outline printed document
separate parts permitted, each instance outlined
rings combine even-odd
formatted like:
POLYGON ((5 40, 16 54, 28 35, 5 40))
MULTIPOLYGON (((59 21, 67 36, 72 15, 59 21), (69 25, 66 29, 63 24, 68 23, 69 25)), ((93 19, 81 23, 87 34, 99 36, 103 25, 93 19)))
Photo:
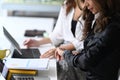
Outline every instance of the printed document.
POLYGON ((5 80, 5 79, 1 73, 0 74, 0 80, 5 80))
POLYGON ((48 58, 42 59, 22 59, 14 58, 10 58, 6 60, 5 64, 7 68, 12 69, 26 69, 39 70, 44 70, 48 69, 49 58, 48 60, 48 58))

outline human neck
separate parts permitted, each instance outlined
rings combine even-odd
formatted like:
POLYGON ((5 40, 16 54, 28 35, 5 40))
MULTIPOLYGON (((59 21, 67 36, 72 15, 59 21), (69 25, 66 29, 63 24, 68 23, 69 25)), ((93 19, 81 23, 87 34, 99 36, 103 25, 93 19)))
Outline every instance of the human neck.
POLYGON ((77 5, 75 8, 73 19, 74 20, 78 20, 82 13, 82 12, 77 5))

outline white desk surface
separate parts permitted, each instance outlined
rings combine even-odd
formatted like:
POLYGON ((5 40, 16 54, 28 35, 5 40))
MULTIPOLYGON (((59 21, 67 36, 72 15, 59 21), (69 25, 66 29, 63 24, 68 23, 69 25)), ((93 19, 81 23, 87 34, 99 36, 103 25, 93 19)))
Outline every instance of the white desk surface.
POLYGON ((55 20, 52 18, 40 18, 26 17, 0 17, 0 40, 1 44, 0 45, 0 50, 1 48, 5 48, 7 47, 8 49, 8 45, 10 48, 9 43, 8 41, 3 34, 2 26, 4 26, 15 39, 19 38, 20 41, 17 42, 21 42, 22 40, 22 43, 19 43, 20 45, 23 44, 23 39, 24 41, 23 37, 25 32, 25 30, 30 29, 34 30, 33 29, 45 30, 49 33, 51 33, 53 29, 54 23, 55 20))
MULTIPOLYGON (((26 38, 25 36, 24 38, 24 33, 26 29, 41 29, 45 30, 44 29, 49 33, 51 33, 54 23, 54 19, 50 18, 32 18, 16 17, 5 17, 7 18, 0 17, 0 49, 5 49, 5 48, 9 49, 11 45, 9 41, 7 39, 3 34, 2 26, 4 26, 15 39, 20 45, 21 46, 23 46, 23 42, 26 38)), ((38 72, 40 76, 46 76, 50 77, 50 80, 57 80, 57 74, 56 65, 56 61, 57 60, 53 59, 49 61, 49 70, 40 71, 38 72)), ((51 44, 46 44, 48 45, 43 45, 39 48, 41 53, 43 53, 49 49, 54 47, 51 46, 51 44)), ((34 37, 37 39, 38 39, 38 37, 34 37)))

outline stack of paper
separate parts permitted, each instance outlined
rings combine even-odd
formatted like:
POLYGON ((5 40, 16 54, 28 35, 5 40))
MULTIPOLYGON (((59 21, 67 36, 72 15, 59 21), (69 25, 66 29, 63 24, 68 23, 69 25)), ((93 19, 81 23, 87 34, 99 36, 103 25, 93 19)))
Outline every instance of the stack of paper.
POLYGON ((48 69, 48 67, 49 59, 23 59, 13 58, 9 58, 11 59, 7 59, 5 63, 6 67, 10 69, 26 69, 39 70, 44 70, 48 69))

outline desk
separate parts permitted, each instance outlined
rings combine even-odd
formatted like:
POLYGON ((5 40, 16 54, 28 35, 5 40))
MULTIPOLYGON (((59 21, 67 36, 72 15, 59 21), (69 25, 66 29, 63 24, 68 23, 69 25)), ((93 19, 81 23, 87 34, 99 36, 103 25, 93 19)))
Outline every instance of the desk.
POLYGON ((9 42, 8 41, 4 36, 3 33, 2 27, 3 25, 16 40, 17 38, 19 43, 20 42, 19 44, 23 44, 23 40, 26 38, 24 36, 23 38, 25 30, 28 29, 34 29, 45 30, 49 33, 48 34, 52 32, 55 20, 52 18, 41 18, 27 17, 0 17, 0 40, 1 44, 0 45, 0 49, 3 48, 7 48, 5 47, 9 48, 10 46, 9 42))
POLYGON ((50 80, 57 80, 57 72, 56 68, 57 70, 56 61, 55 59, 51 59, 49 63, 49 70, 44 71, 40 71, 39 70, 38 75, 42 76, 46 76, 45 75, 50 77, 50 80))
MULTIPOLYGON (((2 48, 10 48, 10 46, 11 46, 9 41, 4 37, 2 29, 2 26, 4 26, 17 41, 20 45, 22 48, 23 46, 23 42, 27 37, 22 36, 24 35, 24 31, 27 29, 40 29, 45 30, 49 33, 53 32, 52 31, 52 30, 54 23, 54 19, 52 18, 33 18, 17 17, 0 17, 0 44, 1 42, 0 46, 0 50, 2 48)), ((44 76, 45 75, 50 77, 50 80, 57 80, 57 76, 56 65, 56 61, 55 59, 51 59, 49 62, 49 70, 45 70, 41 71, 38 72, 40 76, 44 76)), ((44 45, 39 48, 41 52, 42 53, 43 53, 50 48, 52 48, 51 44, 46 44, 48 45, 44 45)), ((36 39, 39 37, 35 37, 36 39)))

